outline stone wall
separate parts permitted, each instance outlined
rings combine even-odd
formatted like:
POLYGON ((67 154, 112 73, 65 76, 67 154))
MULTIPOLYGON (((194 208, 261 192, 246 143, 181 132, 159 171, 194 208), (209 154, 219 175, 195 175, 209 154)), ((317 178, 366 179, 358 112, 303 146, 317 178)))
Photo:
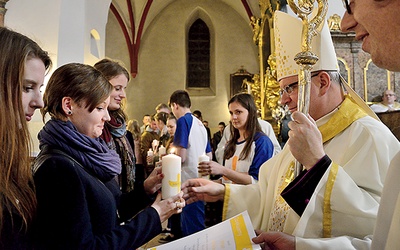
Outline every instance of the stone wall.
POLYGON ((395 93, 399 96, 400 92, 399 85, 400 74, 378 68, 371 60, 370 56, 361 49, 361 41, 355 41, 355 33, 350 33, 346 34, 339 31, 331 31, 332 37, 339 62, 339 65, 342 76, 346 79, 353 88, 367 103, 380 101, 381 96, 384 91, 389 88, 395 91, 395 93))

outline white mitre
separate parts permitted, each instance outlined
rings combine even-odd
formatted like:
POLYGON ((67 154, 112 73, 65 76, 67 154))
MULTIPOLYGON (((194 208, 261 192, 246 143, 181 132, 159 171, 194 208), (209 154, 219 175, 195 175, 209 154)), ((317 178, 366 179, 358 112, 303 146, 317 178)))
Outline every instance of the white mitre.
MULTIPOLYGON (((275 11, 274 18, 275 52, 276 56, 277 80, 279 81, 284 78, 299 74, 300 66, 295 62, 294 58, 301 50, 301 43, 302 23, 300 19, 280 11, 275 11)), ((312 40, 312 51, 319 59, 312 69, 312 72, 323 70, 328 71, 338 71, 339 67, 338 66, 337 59, 328 25, 325 20, 322 29, 312 40)), ((345 79, 341 78, 345 89, 350 96, 367 114, 376 119, 379 120, 377 116, 357 93, 346 83, 345 79)))
MULTIPOLYGON (((277 77, 278 81, 284 78, 291 76, 298 75, 300 67, 294 60, 294 58, 301 50, 301 45, 302 23, 300 19, 280 11, 275 11, 274 18, 275 51, 276 57, 277 77)), ((312 51, 319 59, 312 69, 312 72, 322 70, 331 71, 338 71, 338 66, 337 59, 330 33, 329 28, 324 20, 322 30, 317 35, 312 38, 312 43, 311 47, 312 51)))

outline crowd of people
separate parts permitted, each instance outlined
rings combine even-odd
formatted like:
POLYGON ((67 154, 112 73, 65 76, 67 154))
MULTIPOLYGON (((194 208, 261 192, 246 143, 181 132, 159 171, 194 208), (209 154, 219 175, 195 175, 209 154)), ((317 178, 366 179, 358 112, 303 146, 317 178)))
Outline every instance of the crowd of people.
MULTIPOLYGON (((246 93, 235 94, 228 102, 229 124, 219 122, 218 131, 212 136, 200 110, 191 111, 191 100, 188 91, 177 90, 171 94, 167 104, 159 103, 153 115, 143 115, 143 127, 134 119, 129 120, 122 108, 130 75, 122 63, 112 59, 102 59, 93 66, 77 63, 69 63, 59 67, 52 73, 42 98, 40 90, 52 63, 49 55, 30 38, 0 26, 0 103, 11 110, 0 114, 0 136, 3 143, 0 173, 0 249, 136 249, 162 232, 162 223, 168 220, 170 234, 163 243, 190 235, 206 228, 205 202, 223 202, 222 220, 247 210, 258 235, 252 241, 266 249, 399 249, 400 242, 397 236, 400 231, 400 185, 397 179, 399 175, 400 144, 386 126, 381 123, 374 113, 343 80, 338 71, 336 56, 327 24, 314 39, 313 51, 319 58, 311 73, 309 115, 297 111, 298 95, 298 65, 292 60, 299 51, 302 26, 301 20, 277 10, 274 17, 277 74, 281 92, 281 102, 291 113, 287 144, 281 149, 270 124, 259 118, 253 97, 246 93), (182 163, 182 192, 161 200, 162 158, 167 152, 180 156, 182 163), (40 109, 45 125, 38 134, 40 153, 32 162, 28 124, 36 109, 40 109), (301 164, 298 174, 296 161, 301 164)), ((354 31, 376 65, 394 71, 400 71, 400 53, 398 49, 400 3, 396 1, 343 0, 346 9, 341 26, 343 32, 354 31)), ((383 96, 384 101, 395 102, 395 93, 388 89, 383 96)))

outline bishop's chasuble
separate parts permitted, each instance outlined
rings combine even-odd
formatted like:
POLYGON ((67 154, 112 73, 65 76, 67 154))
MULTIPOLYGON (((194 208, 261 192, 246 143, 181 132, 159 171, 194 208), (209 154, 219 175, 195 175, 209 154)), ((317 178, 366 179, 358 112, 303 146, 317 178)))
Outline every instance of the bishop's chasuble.
POLYGON ((398 141, 384 124, 367 115, 351 98, 346 97, 339 107, 316 122, 323 136, 325 153, 332 161, 318 183, 303 213, 299 216, 285 201, 280 194, 293 179, 293 172, 295 159, 286 145, 283 151, 266 162, 261 166, 258 184, 244 185, 227 184, 225 193, 223 217, 226 219, 246 210, 249 212, 254 228, 266 231, 281 231, 296 236, 296 249, 355 249, 369 247, 370 241, 367 235, 372 235, 376 219, 384 181, 392 158, 400 151, 400 145, 398 141))

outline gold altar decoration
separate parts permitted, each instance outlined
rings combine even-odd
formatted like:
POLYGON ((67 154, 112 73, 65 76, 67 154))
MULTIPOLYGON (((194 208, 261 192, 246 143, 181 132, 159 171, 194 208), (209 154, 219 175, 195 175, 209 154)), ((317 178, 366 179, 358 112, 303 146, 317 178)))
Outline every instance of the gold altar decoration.
MULTIPOLYGON (((294 59, 300 67, 298 78, 299 82, 298 93, 298 104, 297 102, 298 111, 307 114, 309 109, 311 78, 311 71, 314 65, 318 61, 318 57, 312 52, 311 47, 312 38, 316 35, 320 26, 324 22, 328 7, 327 0, 299 0, 296 2, 293 0, 288 0, 289 5, 293 11, 302 21, 301 47, 302 51, 297 54, 294 59), (309 18, 313 13, 315 2, 317 3, 317 12, 313 17, 309 18)), ((301 163, 296 162, 295 174, 297 177, 302 169, 301 163)))
POLYGON ((265 80, 266 89, 265 93, 266 99, 266 105, 270 111, 272 118, 277 121, 279 131, 280 131, 281 121, 285 115, 285 111, 280 102, 280 97, 279 93, 280 89, 279 83, 277 81, 276 60, 275 56, 275 52, 272 52, 268 59, 268 63, 269 67, 267 67, 265 76, 265 80))
POLYGON ((330 31, 338 31, 342 30, 340 29, 341 17, 337 14, 335 14, 331 16, 328 19, 328 26, 330 31))
POLYGON ((248 93, 252 94, 254 98, 262 119, 269 121, 273 126, 275 131, 279 136, 281 124, 281 121, 285 115, 285 111, 280 103, 279 89, 280 91, 279 83, 277 82, 274 41, 273 16, 276 10, 280 10, 281 7, 280 0, 259 0, 261 16, 260 19, 252 15, 250 24, 253 28, 253 42, 258 46, 259 62, 259 74, 255 74, 252 81, 244 81, 243 85, 250 89, 248 93))
POLYGON ((260 78, 259 74, 254 74, 252 78, 252 81, 245 79, 243 81, 242 89, 247 89, 247 93, 252 95, 254 99, 257 109, 260 110, 262 109, 261 100, 261 91, 260 78))
POLYGON ((272 63, 270 56, 274 51, 273 18, 274 10, 279 10, 281 6, 279 0, 259 0, 261 15, 260 19, 254 16, 252 16, 250 24, 253 28, 253 41, 258 47, 260 72, 253 77, 253 81, 245 84, 250 84, 251 88, 251 92, 260 111, 261 111, 261 119, 267 119, 271 117, 271 113, 277 113, 272 110, 280 106, 278 105, 279 97, 279 85, 276 80, 276 75, 274 76, 275 69, 270 68, 272 63))
MULTIPOLYGON (((280 104, 280 97, 279 92, 280 88, 277 82, 275 57, 273 53, 268 59, 268 63, 272 67, 267 67, 265 75, 264 83, 264 87, 265 93, 264 91, 266 106, 270 112, 271 117, 278 122, 278 131, 280 131, 280 123, 281 119, 285 116, 285 112, 283 108, 280 104)), ((263 109, 261 94, 263 93, 261 90, 261 82, 259 74, 254 74, 251 82, 247 79, 243 80, 242 88, 243 92, 247 92, 253 96, 256 106, 258 110, 262 111, 263 109)))

